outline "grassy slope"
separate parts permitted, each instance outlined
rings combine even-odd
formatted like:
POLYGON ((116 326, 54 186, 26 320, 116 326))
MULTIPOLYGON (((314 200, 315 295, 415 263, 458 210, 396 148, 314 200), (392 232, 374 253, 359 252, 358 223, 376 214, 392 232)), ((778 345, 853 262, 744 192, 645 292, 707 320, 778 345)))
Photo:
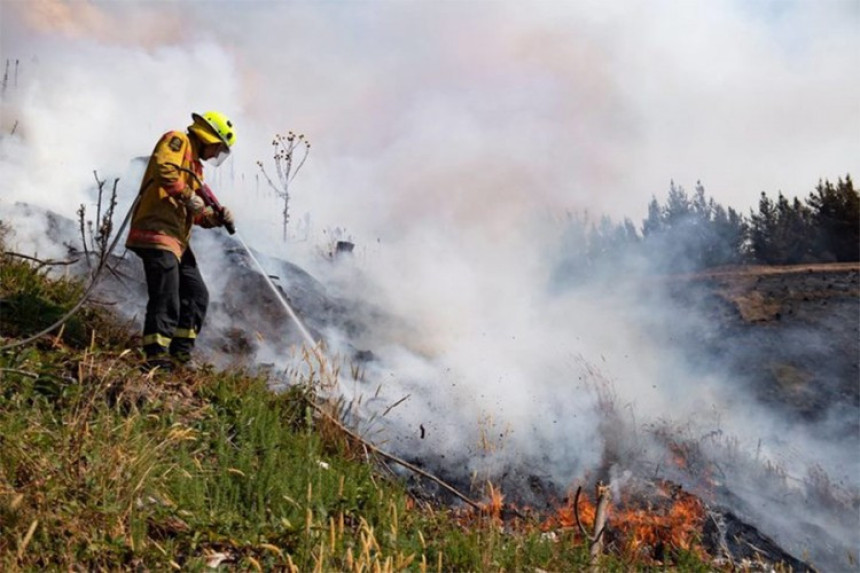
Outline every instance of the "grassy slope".
MULTIPOLYGON (((206 569, 207 563, 249 569, 345 571, 377 570, 514 571, 541 569, 572 572, 586 567, 588 553, 581 536, 569 530, 543 535, 537 522, 502 525, 491 512, 470 514, 414 502, 398 482, 365 460, 364 451, 308 407, 314 397, 313 384, 303 383, 278 396, 268 390, 266 379, 241 372, 203 372, 192 375, 142 374, 135 353, 123 349, 130 345, 129 335, 103 311, 87 309, 70 321, 64 331, 23 347, 0 351, 0 570, 82 569, 206 569)), ((40 329, 71 307, 82 290, 74 281, 50 281, 23 260, 5 255, 0 266, 1 346, 40 329)), ((681 552, 674 563, 684 570, 706 569, 702 562, 681 552)), ((606 555, 601 563, 606 570, 630 569, 631 560, 606 555)))

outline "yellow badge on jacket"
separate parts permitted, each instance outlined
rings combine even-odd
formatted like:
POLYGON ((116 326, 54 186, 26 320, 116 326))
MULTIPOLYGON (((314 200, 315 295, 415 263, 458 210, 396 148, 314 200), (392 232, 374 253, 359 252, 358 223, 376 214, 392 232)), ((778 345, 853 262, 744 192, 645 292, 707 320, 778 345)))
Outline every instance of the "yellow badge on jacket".
POLYGON ((169 145, 170 149, 176 152, 180 151, 180 150, 182 146, 182 141, 180 137, 174 136, 169 143, 169 145))

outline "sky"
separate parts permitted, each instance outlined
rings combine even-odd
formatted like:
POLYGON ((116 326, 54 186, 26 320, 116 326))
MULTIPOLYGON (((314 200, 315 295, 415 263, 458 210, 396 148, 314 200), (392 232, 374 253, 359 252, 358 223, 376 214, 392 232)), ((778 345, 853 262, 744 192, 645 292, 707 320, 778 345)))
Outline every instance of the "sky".
MULTIPOLYGON (((834 179, 857 171, 860 156, 860 38, 860 8, 855 1, 701 1, 552 2, 84 2, 3 0, 0 4, 1 61, 18 61, 17 90, 8 89, 2 111, 3 130, 18 122, 22 137, 52 141, 27 164, 54 163, 69 183, 87 181, 93 169, 122 173, 124 159, 147 153, 162 132, 186 126, 190 112, 217 108, 235 119, 239 136, 228 181, 215 191, 255 226, 279 230, 274 197, 259 198, 266 186, 257 180, 256 160, 271 162, 271 137, 291 130, 308 135, 313 150, 293 188, 294 218, 310 214, 317 230, 344 228, 364 242, 405 236, 423 224, 481 225, 485 233, 500 234, 532 212, 586 212, 641 222, 651 197, 665 198, 671 179, 691 191, 700 179, 711 197, 743 211, 755 205, 760 191, 805 196, 821 178, 834 179)), ((58 185, 56 172, 43 174, 51 188, 58 185)), ((23 186, 11 191, 33 197, 34 191, 23 186)))
MULTIPOLYGON (((698 180, 718 203, 748 212, 762 193, 806 196, 820 180, 858 174, 860 163, 860 3, 852 0, 743 2, 727 0, 472 2, 254 2, 0 0, 0 64, 6 65, 0 108, 0 209, 22 200, 72 217, 80 204, 93 205, 95 170, 102 179, 120 178, 120 213, 136 194, 141 168, 131 159, 147 155, 163 132, 188 126, 191 113, 214 109, 231 116, 238 136, 230 160, 206 176, 222 203, 234 210, 239 234, 258 251, 296 261, 315 273, 333 239, 355 240, 359 272, 325 277, 327 286, 377 305, 404 322, 376 329, 359 343, 381 358, 371 376, 387 382, 387 399, 412 396, 391 415, 404 426, 432 418, 425 442, 406 434, 388 442, 413 452, 474 444, 474 433, 491 426, 499 430, 513 458, 543 453, 547 471, 562 483, 599 464, 603 446, 594 385, 611 385, 620 406, 640 423, 665 419, 742 437, 746 451, 763 451, 796 472, 813 463, 839 475, 857 473, 837 444, 827 443, 760 409, 726 380, 695 377, 681 358, 633 318, 663 309, 661 302, 635 292, 548 294, 566 212, 631 218, 639 226, 652 196, 663 199, 672 180, 691 191, 698 180), (291 184, 291 240, 281 241, 281 204, 259 176, 258 160, 273 174, 272 137, 293 130, 312 141, 308 159, 291 184), (311 224, 305 236, 298 222, 311 224)), ((16 230, 20 240, 44 254, 44 230, 22 221, 16 230)), ((216 261, 204 262, 204 279, 219 275, 216 261)))

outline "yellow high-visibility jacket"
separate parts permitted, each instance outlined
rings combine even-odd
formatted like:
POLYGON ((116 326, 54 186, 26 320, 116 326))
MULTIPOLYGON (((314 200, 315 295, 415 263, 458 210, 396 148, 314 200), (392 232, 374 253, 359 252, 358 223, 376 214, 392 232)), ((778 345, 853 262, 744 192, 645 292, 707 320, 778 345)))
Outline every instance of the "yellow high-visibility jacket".
POLYGON ((141 184, 140 199, 132 215, 131 225, 126 244, 126 248, 153 248, 171 251, 179 258, 188 247, 192 226, 196 223, 207 227, 215 225, 210 208, 195 220, 186 207, 186 200, 199 188, 199 183, 189 174, 169 164, 178 165, 195 173, 203 181, 203 170, 199 158, 198 142, 183 132, 172 131, 163 135, 154 149, 141 184))

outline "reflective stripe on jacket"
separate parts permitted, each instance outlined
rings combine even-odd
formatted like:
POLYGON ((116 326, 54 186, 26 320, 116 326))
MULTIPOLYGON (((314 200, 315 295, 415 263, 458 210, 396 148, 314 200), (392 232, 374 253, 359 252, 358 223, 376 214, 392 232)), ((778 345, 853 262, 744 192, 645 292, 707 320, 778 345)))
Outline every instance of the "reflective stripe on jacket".
POLYGON ((126 248, 154 248, 171 251, 178 259, 188 246, 194 221, 184 202, 199 188, 199 183, 189 174, 169 164, 178 165, 197 174, 201 181, 203 173, 196 142, 192 141, 185 132, 172 131, 163 135, 154 149, 142 181, 139 202, 132 216, 131 226, 126 244, 126 248))

